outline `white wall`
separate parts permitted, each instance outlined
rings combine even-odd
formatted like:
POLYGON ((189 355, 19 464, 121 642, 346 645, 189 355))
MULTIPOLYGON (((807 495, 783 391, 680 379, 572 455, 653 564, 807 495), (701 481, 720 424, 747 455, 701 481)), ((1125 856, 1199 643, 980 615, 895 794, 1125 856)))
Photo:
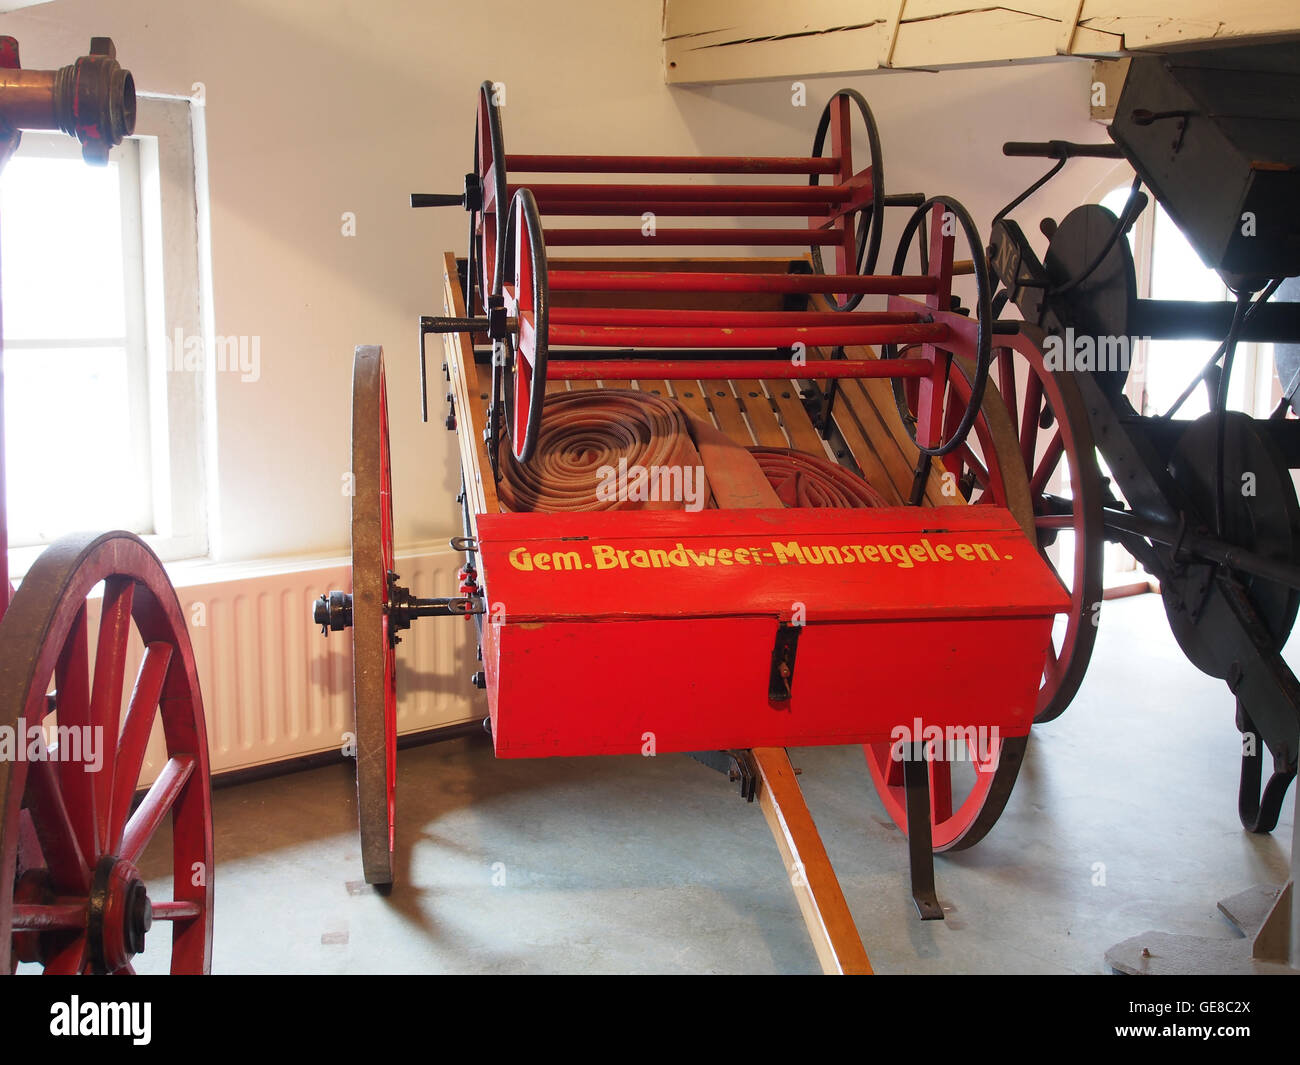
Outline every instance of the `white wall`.
MULTIPOLYGON (((442 311, 435 297, 441 250, 464 248, 466 216, 455 210, 412 212, 405 204, 410 191, 455 191, 470 165, 475 88, 485 78, 507 82, 507 151, 806 154, 822 101, 846 79, 808 82, 808 108, 792 108, 789 82, 669 90, 662 81, 659 0, 500 0, 479 4, 434 0, 60 0, 1 20, 0 31, 20 38, 25 67, 60 65, 84 51, 91 35, 111 35, 141 90, 189 94, 194 81, 206 84, 216 334, 261 336, 261 379, 251 384, 227 374, 218 383, 219 501, 213 536, 225 560, 346 552, 349 533, 340 477, 347 468, 351 350, 356 343, 382 343, 388 359, 398 545, 434 540, 459 530, 454 495, 459 480, 450 436, 438 421, 418 422, 416 315, 442 311), (340 215, 357 214, 357 236, 340 236, 340 215)), ((1045 168, 1039 162, 1002 160, 1003 139, 1101 139, 1102 131, 1087 118, 1087 61, 945 72, 885 74, 856 79, 881 123, 889 191, 951 192, 967 204, 983 232, 997 208, 1045 168)), ((1079 161, 1020 215, 1034 224, 1042 213, 1064 214, 1110 164, 1079 161)), ((433 392, 431 409, 441 411, 441 391, 433 392)))

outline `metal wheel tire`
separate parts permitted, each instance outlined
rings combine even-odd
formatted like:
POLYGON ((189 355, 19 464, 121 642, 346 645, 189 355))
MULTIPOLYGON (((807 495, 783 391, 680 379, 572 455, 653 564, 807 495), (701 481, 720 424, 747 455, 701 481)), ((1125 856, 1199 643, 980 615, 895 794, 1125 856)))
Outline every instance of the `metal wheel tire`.
MULTIPOLYGON (((893 276, 904 275, 911 243, 926 219, 936 228, 944 224, 946 215, 952 214, 966 242, 976 286, 974 317, 977 329, 974 372, 970 382, 971 404, 955 418, 945 416, 940 442, 932 446, 921 447, 916 437, 916 420, 908 401, 907 382, 900 378, 892 379, 893 392, 900 419, 913 444, 930 456, 942 457, 961 446, 979 412, 987 383, 992 359, 993 314, 992 307, 993 286, 983 243, 968 211, 954 198, 942 195, 929 198, 914 211, 901 234, 892 269, 893 276)), ((899 351, 895 345, 887 344, 881 347, 881 357, 896 358, 899 351)), ((924 241, 920 250, 924 272, 930 272, 935 268, 933 263, 926 264, 924 241)))
POLYGON ((477 219, 478 235, 477 247, 480 297, 496 291, 505 249, 505 228, 501 221, 501 213, 509 210, 503 136, 500 112, 493 100, 493 83, 485 80, 480 87, 476 119, 475 146, 475 166, 482 188, 483 206, 480 211, 471 214, 471 220, 477 219))
POLYGON ((395 836, 396 725, 396 682, 395 633, 390 633, 388 607, 394 572, 393 528, 386 391, 382 347, 357 347, 354 357, 352 409, 352 628, 356 749, 359 825, 365 879, 369 884, 384 885, 393 881, 392 859, 395 836))
POLYGON ((517 462, 527 462, 535 451, 539 435, 545 396, 548 341, 549 292, 546 254, 539 214, 532 193, 526 189, 519 189, 512 203, 506 234, 512 265, 513 288, 506 295, 508 314, 519 319, 519 328, 507 340, 509 359, 503 370, 506 412, 512 451, 517 462))
MULTIPOLYGON (((838 153, 846 152, 850 161, 848 171, 852 169, 852 141, 847 112, 842 115, 837 123, 833 110, 841 105, 838 101, 854 102, 863 120, 867 133, 872 175, 872 203, 870 208, 856 211, 854 261, 844 263, 843 273, 874 274, 877 265, 883 229, 884 211, 884 196, 883 157, 878 129, 870 108, 862 94, 847 88, 838 91, 824 107, 814 138, 811 156, 821 157, 828 131, 832 136, 832 149, 838 153)), ((842 301, 836 296, 828 297, 828 302, 837 310, 847 311, 856 308, 862 301, 863 293, 846 294, 842 301)), ((811 250, 812 267, 816 273, 826 273, 821 247, 815 245, 811 250)), ((808 183, 814 186, 819 184, 820 174, 811 174, 808 183)))

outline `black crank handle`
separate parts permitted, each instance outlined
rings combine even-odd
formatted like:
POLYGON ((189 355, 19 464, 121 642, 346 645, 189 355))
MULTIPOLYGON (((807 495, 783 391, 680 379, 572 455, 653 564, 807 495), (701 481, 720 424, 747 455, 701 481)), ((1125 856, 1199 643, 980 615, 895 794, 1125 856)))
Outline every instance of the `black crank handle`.
POLYGON ((410 206, 414 208, 458 206, 472 212, 481 210, 483 205, 481 183, 476 173, 465 174, 465 188, 462 194, 445 194, 411 193, 410 198, 410 206))
POLYGON ((1003 155, 1009 157, 1025 157, 1063 159, 1083 157, 1091 158, 1124 159, 1123 151, 1118 145, 1103 143, 1083 144, 1058 140, 1044 142, 1006 142, 1003 146, 1003 155))
POLYGON ((443 194, 411 193, 410 198, 410 207, 417 208, 451 206, 464 206, 465 200, 463 194, 443 194))

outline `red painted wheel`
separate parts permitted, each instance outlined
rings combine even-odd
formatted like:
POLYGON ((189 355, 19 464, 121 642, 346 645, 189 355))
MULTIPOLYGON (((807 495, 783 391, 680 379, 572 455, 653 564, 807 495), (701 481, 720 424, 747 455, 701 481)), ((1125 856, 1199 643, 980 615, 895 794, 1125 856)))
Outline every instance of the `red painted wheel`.
POLYGON ((504 370, 505 406, 513 456, 520 462, 527 462, 536 450, 545 396, 549 299, 547 260, 538 210, 532 194, 528 189, 519 189, 512 202, 506 233, 507 265, 513 282, 504 286, 507 315, 518 320, 518 327, 507 339, 509 357, 504 370))
MULTIPOLYGON (((477 280, 481 302, 485 303, 487 295, 498 290, 498 266, 505 249, 505 233, 500 214, 509 210, 503 136, 500 112, 494 100, 495 90, 491 81, 484 81, 480 87, 475 129, 475 171, 479 178, 483 201, 481 209, 471 213, 470 270, 477 266, 477 280)), ((472 291, 467 295, 467 313, 472 313, 473 296, 472 291)))
POLYGON ((0 723, 11 740, 23 735, 22 757, 0 758, 0 973, 11 973, 22 963, 40 964, 46 973, 133 972, 132 959, 143 950, 152 923, 171 922, 171 973, 202 974, 210 970, 213 910, 213 842, 207 738, 199 686, 184 614, 159 560, 139 538, 123 532, 67 536, 49 547, 31 568, 0 623, 0 723), (153 861, 161 851, 148 845, 169 822, 172 877, 171 899, 151 900, 138 868, 147 851, 153 861), (151 738, 159 734, 167 758, 133 813, 132 806, 151 738), (129 651, 137 639, 144 649, 141 664, 123 715, 123 682, 129 651), (102 610, 91 661, 87 598, 103 582, 102 610))
MULTIPOLYGON (((1103 595, 1103 485, 1084 401, 1073 379, 1047 369, 1040 346, 1028 336, 1001 338, 994 354, 994 381, 1016 431, 1034 514, 1034 539, 1041 553, 1071 596, 1071 611, 1057 619, 1036 706, 1035 723, 1043 723, 1057 718, 1073 700, 1086 672, 1096 638, 1096 609, 1103 595)), ((997 493, 984 464, 969 446, 944 460, 971 502, 978 503, 997 493)))
POLYGON ((359 825, 365 880, 372 884, 389 884, 393 881, 392 863, 395 835, 395 805, 397 710, 395 649, 399 636, 390 626, 391 587, 396 583, 386 390, 382 347, 357 347, 354 357, 352 412, 352 470, 354 480, 352 502, 352 627, 359 825))
MULTIPOLYGON (((835 184, 847 184, 855 178, 871 183, 870 199, 845 215, 843 242, 834 246, 834 273, 872 275, 877 265, 883 229, 885 195, 882 152, 878 129, 871 111, 863 95, 853 89, 841 89, 831 99, 822 112, 813 142, 812 157, 821 157, 829 132, 833 156, 841 160, 840 172, 831 178, 835 184), (854 172, 851 104, 855 105, 864 125, 868 154, 867 165, 860 174, 854 172)), ((862 302, 863 294, 837 294, 827 300, 837 310, 852 310, 862 302)), ((814 245, 810 250, 814 272, 825 273, 822 248, 814 245)), ((811 174, 809 184, 819 185, 820 175, 811 174)))
MULTIPOLYGON (((965 849, 980 841, 996 823, 1012 793, 1027 745, 1027 737, 1001 737, 990 742, 986 750, 928 750, 931 791, 931 827, 933 848, 936 852, 965 849)), ((1028 476, 1024 471, 1015 426, 999 397, 988 389, 979 402, 979 411, 972 424, 973 441, 962 447, 984 469, 989 491, 984 501, 1009 509, 1029 537, 1034 531, 1028 476)), ((871 777, 887 813, 905 834, 907 825, 903 765, 888 742, 864 747, 871 777)), ((973 359, 955 356, 948 379, 944 437, 949 438, 950 426, 960 421, 971 406, 978 373, 973 359)), ((954 459, 957 448, 944 459, 954 459)))

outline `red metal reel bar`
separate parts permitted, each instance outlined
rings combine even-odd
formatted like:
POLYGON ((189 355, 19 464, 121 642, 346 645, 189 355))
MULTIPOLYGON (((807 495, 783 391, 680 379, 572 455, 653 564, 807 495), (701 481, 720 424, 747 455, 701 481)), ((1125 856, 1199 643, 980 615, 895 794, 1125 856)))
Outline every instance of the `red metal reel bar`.
POLYGON ((47 973, 128 972, 152 920, 172 920, 172 973, 206 973, 211 968, 213 857, 207 740, 201 697, 184 615, 157 557, 136 536, 114 533, 67 536, 49 547, 30 570, 0 626, 0 724, 20 739, 26 757, 0 760, 0 974, 12 972, 19 961, 41 962, 47 973), (170 815, 174 898, 149 905, 137 867, 150 841, 170 815), (134 813, 132 803, 154 723, 160 719, 168 759, 134 813), (125 665, 132 625, 146 648, 124 718, 121 714, 125 665), (92 668, 89 658, 87 598, 101 581, 105 591, 92 668), (62 731, 54 755, 31 729, 44 723, 52 698, 62 731), (105 755, 96 773, 94 749, 105 755))
MULTIPOLYGON (((504 375, 505 406, 515 460, 527 463, 536 448, 546 379, 616 379, 653 376, 678 377, 685 371, 704 380, 759 376, 777 378, 877 377, 934 377, 940 372, 934 362, 913 360, 755 361, 692 361, 688 364, 556 361, 548 371, 549 345, 699 348, 824 346, 919 341, 947 342, 949 326, 924 320, 932 311, 886 312, 890 322, 845 317, 835 324, 776 326, 770 312, 748 326, 746 311, 729 314, 726 325, 660 325, 661 319, 630 309, 625 312, 628 321, 657 323, 629 325, 550 325, 549 286, 565 290, 660 291, 825 292, 843 288, 863 292, 928 294, 937 291, 942 275, 872 277, 829 275, 560 271, 550 277, 539 212, 530 190, 520 189, 513 199, 507 225, 507 255, 501 259, 498 274, 512 278, 497 288, 512 326, 497 347, 507 353, 504 367, 494 353, 493 406, 497 401, 495 378, 504 375)), ((488 444, 495 454, 495 432, 488 444)))
POLYGON ((805 157, 697 156, 584 155, 579 154, 512 154, 505 157, 509 172, 590 174, 597 173, 643 174, 779 174, 783 175, 836 174, 839 170, 839 160, 831 158, 805 157))

